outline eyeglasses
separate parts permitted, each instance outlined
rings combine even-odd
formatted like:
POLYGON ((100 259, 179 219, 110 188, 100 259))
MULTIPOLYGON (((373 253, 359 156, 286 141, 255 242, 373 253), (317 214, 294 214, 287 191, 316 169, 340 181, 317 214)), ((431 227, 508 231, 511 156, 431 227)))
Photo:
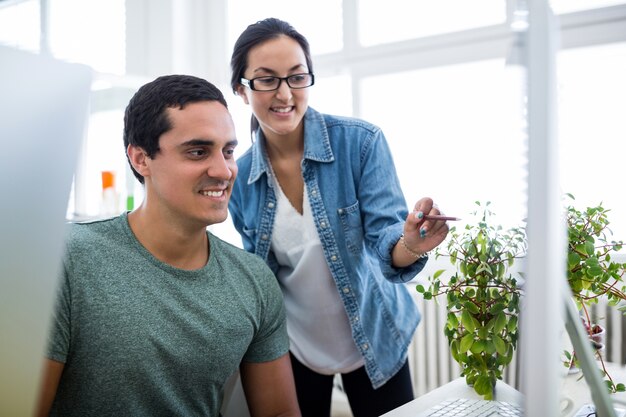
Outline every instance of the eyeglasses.
POLYGON ((254 91, 273 91, 278 89, 284 80, 291 89, 301 89, 309 87, 314 84, 314 74, 310 73, 301 73, 299 74, 295 74, 285 77, 266 76, 254 78, 249 80, 244 78, 240 79, 241 84, 248 87, 254 91))

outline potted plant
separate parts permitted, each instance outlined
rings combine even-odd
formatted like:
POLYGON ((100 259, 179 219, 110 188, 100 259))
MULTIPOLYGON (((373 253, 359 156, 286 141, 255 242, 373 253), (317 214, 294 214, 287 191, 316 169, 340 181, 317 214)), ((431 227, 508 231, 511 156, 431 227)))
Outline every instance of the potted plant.
MULTIPOLYGON (((581 319, 593 342, 603 344, 600 333, 605 329, 597 323, 593 323, 590 313, 590 307, 604 297, 609 305, 617 308, 626 313, 626 307, 618 305, 626 298, 626 286, 624 280, 624 275, 626 271, 626 263, 619 263, 614 261, 611 255, 623 248, 623 241, 609 240, 612 233, 609 226, 608 214, 610 210, 604 208, 602 204, 580 210, 573 205, 574 195, 566 194, 571 201, 565 208, 568 240, 567 269, 567 279, 575 302, 581 314, 581 319)), ((623 383, 615 383, 606 370, 602 354, 603 349, 598 344, 596 352, 605 377, 605 382, 610 392, 622 392, 626 390, 623 383)), ((576 359, 574 353, 565 351, 566 359, 565 364, 570 367, 576 364, 576 359)))
POLYGON ((491 224, 493 214, 489 208, 490 203, 476 202, 478 209, 473 214, 480 219, 476 224, 469 224, 462 230, 451 227, 446 243, 435 251, 435 257, 447 256, 454 267, 452 271, 440 270, 428 277, 428 285, 417 285, 417 290, 428 300, 445 296, 448 314, 444 332, 448 340, 452 357, 461 367, 461 374, 477 393, 487 399, 492 399, 497 380, 502 379, 503 371, 511 361, 518 342, 518 319, 522 290, 516 277, 509 270, 517 258, 524 256, 527 248, 526 234, 523 228, 504 230, 501 226, 491 224))

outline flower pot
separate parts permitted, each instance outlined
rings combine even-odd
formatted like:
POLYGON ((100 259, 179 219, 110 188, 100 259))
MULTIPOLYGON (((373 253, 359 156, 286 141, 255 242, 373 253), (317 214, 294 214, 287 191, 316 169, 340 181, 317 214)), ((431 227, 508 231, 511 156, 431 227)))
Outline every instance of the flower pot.
POLYGON ((590 336, 591 340, 597 343, 604 345, 606 344, 606 329, 602 326, 598 324, 596 324, 592 326, 592 331, 590 336))
MULTIPOLYGON (((591 327, 592 330, 589 338, 595 353, 604 356, 606 349, 606 330, 602 325, 596 324, 591 327)), ((569 374, 579 373, 580 369, 572 362, 568 371, 569 374)), ((589 327, 585 325, 585 329, 589 334, 589 327)), ((576 357, 575 353, 573 357, 576 357)))

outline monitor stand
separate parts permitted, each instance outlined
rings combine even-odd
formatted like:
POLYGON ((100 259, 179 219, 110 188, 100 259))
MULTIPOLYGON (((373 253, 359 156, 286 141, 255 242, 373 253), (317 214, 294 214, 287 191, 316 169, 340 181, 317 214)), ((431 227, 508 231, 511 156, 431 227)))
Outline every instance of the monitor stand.
POLYGON ((612 401, 607 390, 606 386, 602 380, 601 373, 597 365, 588 336, 584 329, 578 312, 572 297, 570 288, 564 283, 566 287, 561 293, 563 294, 563 302, 565 309, 565 326, 571 341, 585 379, 590 391, 592 400, 595 406, 595 412, 598 417, 617 417, 612 401))

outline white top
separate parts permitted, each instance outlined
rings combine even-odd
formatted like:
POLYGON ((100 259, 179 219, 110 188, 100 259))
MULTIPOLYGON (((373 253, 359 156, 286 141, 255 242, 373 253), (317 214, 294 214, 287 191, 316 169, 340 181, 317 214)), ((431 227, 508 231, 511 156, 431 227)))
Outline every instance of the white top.
POLYGON ((277 193, 277 208, 272 237, 271 247, 281 267, 278 272, 278 277, 284 297, 287 314, 287 325, 290 342, 290 350, 299 361, 317 373, 329 375, 350 372, 362 366, 364 362, 352 338, 348 318, 333 278, 324 258, 323 251, 315 226, 305 185, 302 216, 291 204, 274 177, 274 182, 277 193))

